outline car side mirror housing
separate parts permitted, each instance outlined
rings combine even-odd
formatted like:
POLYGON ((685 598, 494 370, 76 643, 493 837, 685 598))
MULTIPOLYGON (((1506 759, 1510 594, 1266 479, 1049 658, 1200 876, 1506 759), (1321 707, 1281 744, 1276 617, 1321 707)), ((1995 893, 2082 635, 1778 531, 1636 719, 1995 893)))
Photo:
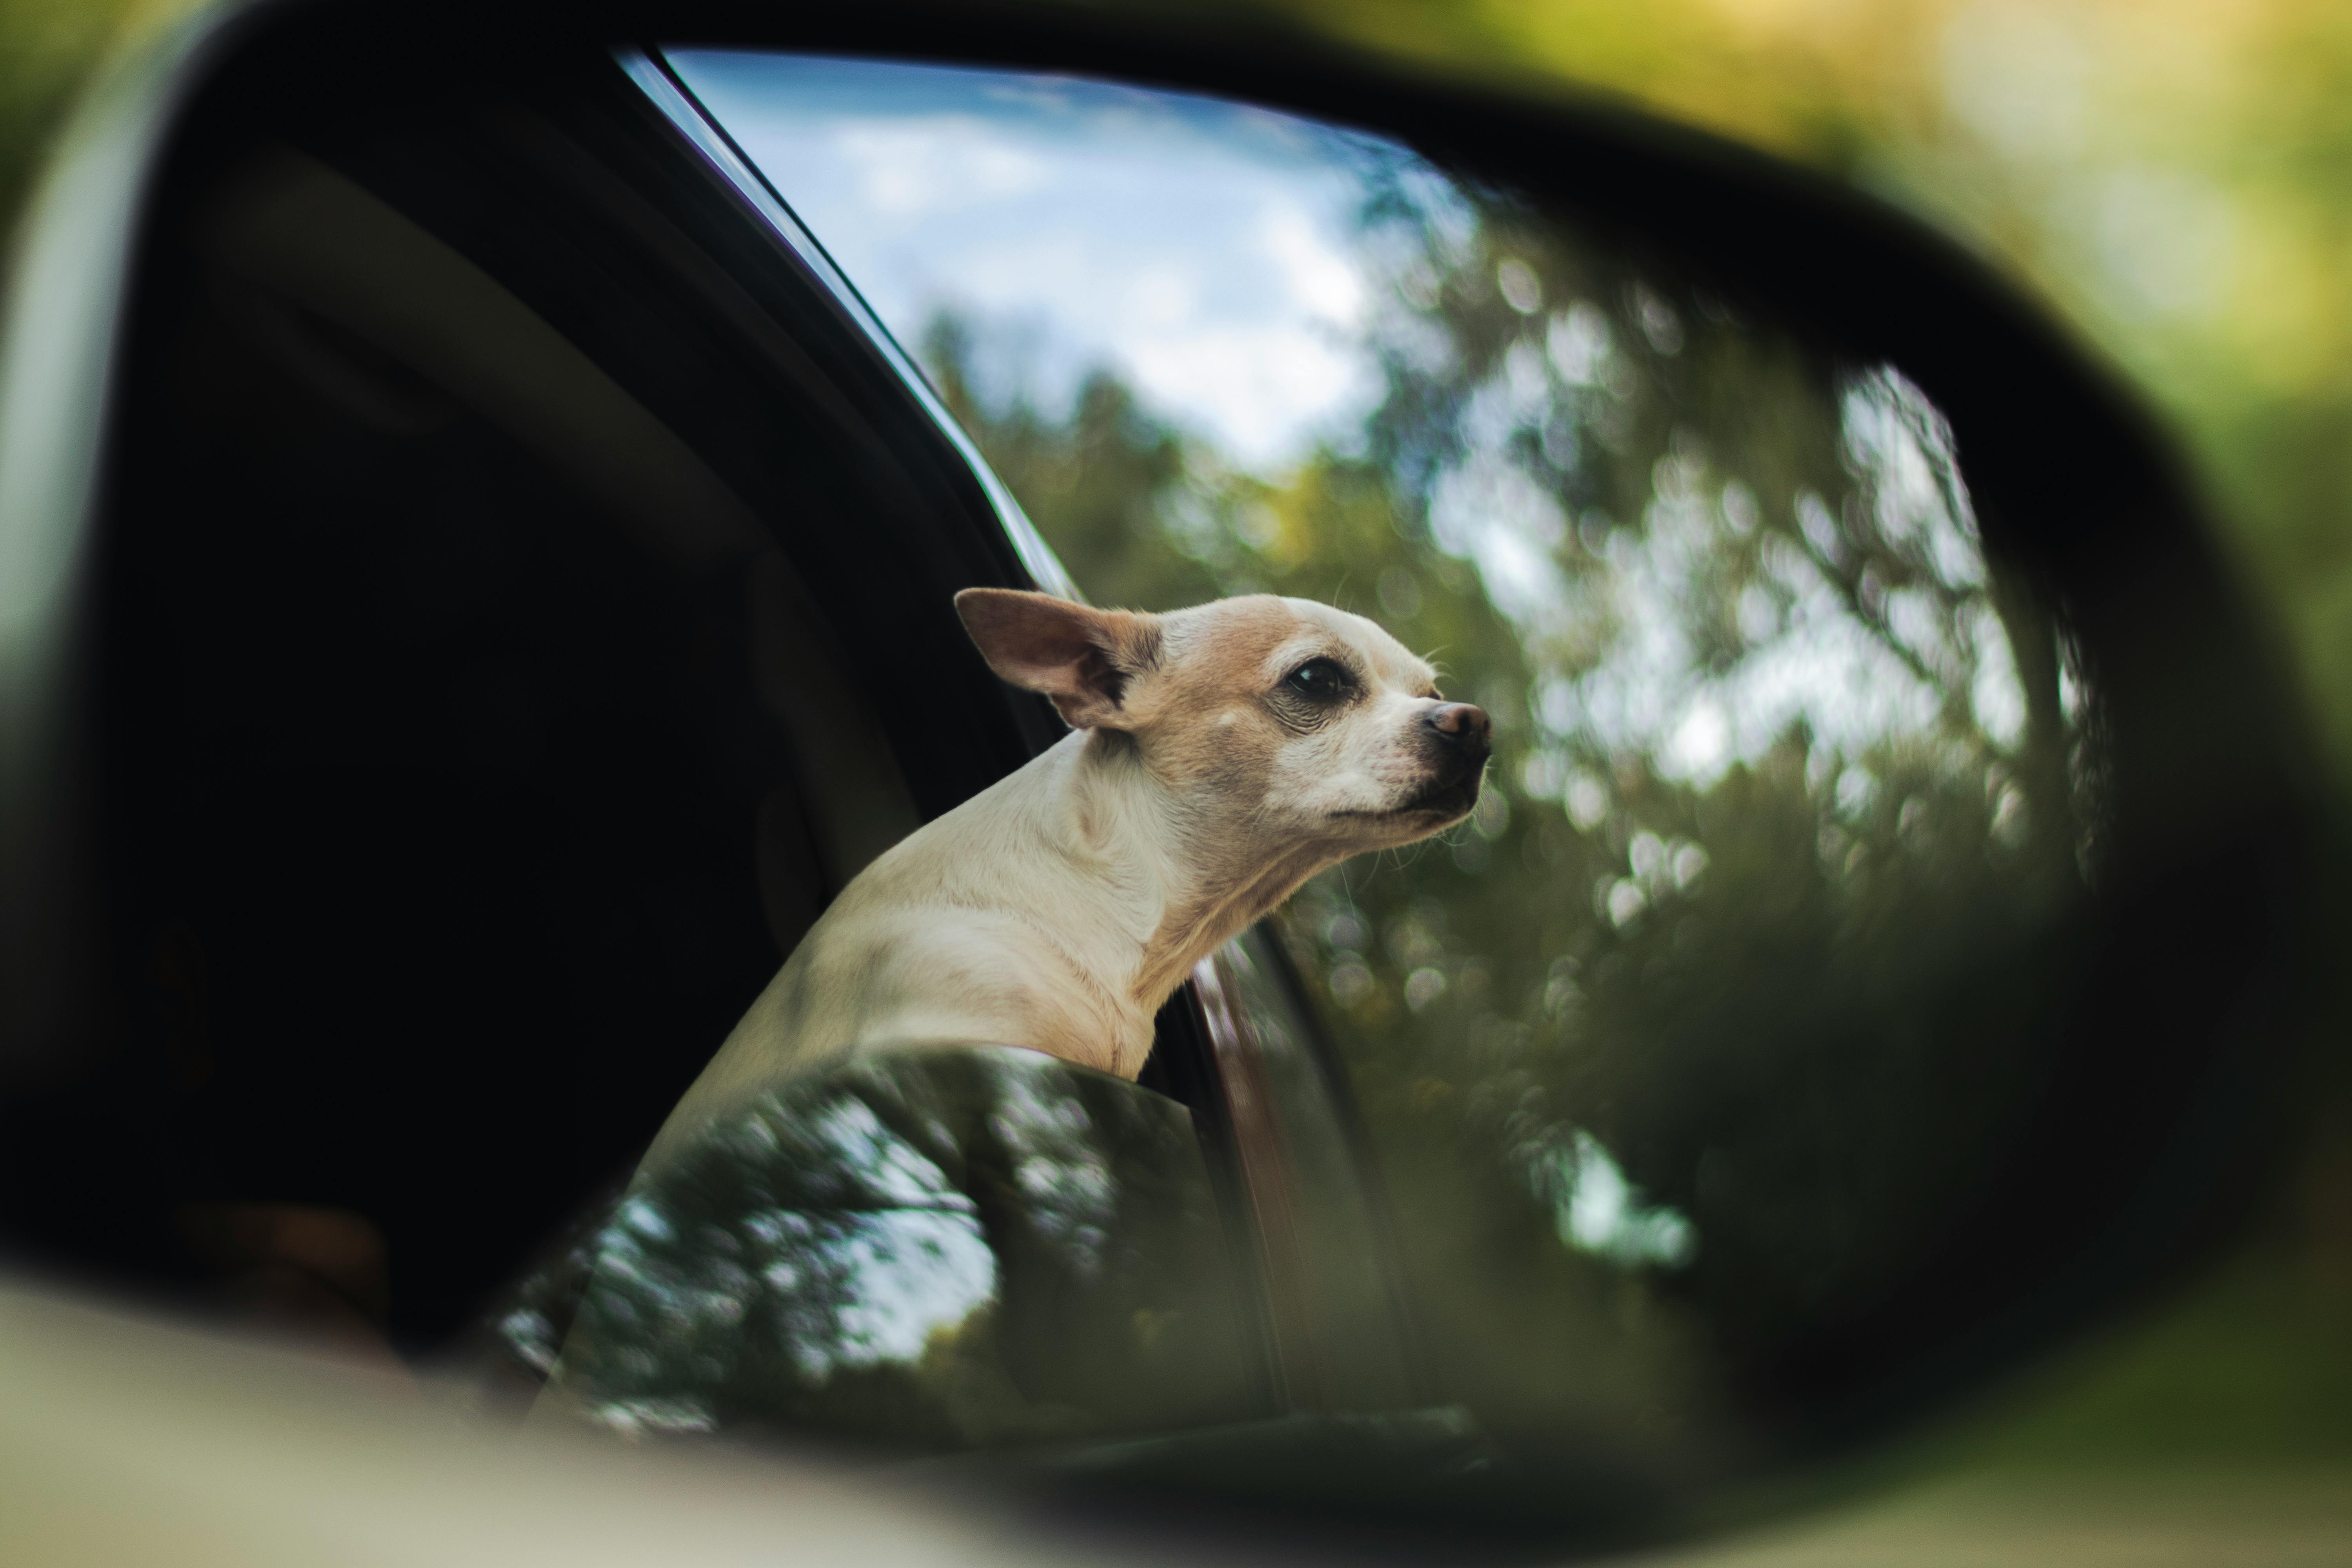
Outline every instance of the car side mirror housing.
MULTIPOLYGON (((2231 1237, 2293 1135, 2321 910, 2338 867, 2291 689, 2167 438, 2111 376, 1987 268, 1906 217, 1763 156, 1612 109, 1433 84, 1299 35, 1023 5, 877 5, 826 17, 620 0, 598 6, 222 6, 124 68, 58 154, 13 277, 0 426, 0 1144, 19 1165, 3 1223, 13 1258, 185 1300, 184 1205, 255 1196, 279 1176, 256 1152, 300 1146, 309 1201, 381 1209, 435 1289, 386 1334, 419 1356, 447 1352, 476 1317, 541 1409, 634 1436, 774 1436, 975 1465, 1012 1483, 1113 1487, 1574 1544, 1637 1538, 1881 1442, 2172 1281, 2231 1237), (1969 806, 1986 857, 2002 854, 2007 785, 2065 826, 2017 902, 1903 903, 1910 943, 1868 946, 1900 922, 1855 891, 1859 816, 1876 810, 1888 857, 1914 854, 1917 817, 1796 732, 1778 755, 1789 811, 1688 792, 1837 890, 1851 944, 1797 995, 1764 988, 1776 916, 1751 907, 1705 1029, 1664 1003, 1611 1047, 1662 1066, 1649 1079, 1507 1055, 1616 974, 1631 994, 1678 950, 1610 945, 1709 865, 1569 796, 1560 752, 1510 752, 1523 865, 1601 844, 1626 866, 1573 889, 1551 966, 1479 966, 1496 1024, 1460 1031, 1461 1080, 1332 1043, 1332 1018, 1413 1018, 1464 980, 1408 900, 1385 926, 1336 902, 1231 950, 1179 997, 1145 1088, 994 1046, 901 1052, 782 1086, 661 1171, 627 1175, 651 1128, 827 898, 899 832, 980 790, 1060 732, 971 659, 948 600, 967 584, 1067 586, 1035 528, 813 236, 646 40, 1137 83, 1377 140, 1537 236, 1570 234, 1625 285, 1671 274, 1811 387, 1776 522, 1694 509, 1696 552, 1799 554, 1852 626, 1887 634, 1908 610, 1865 558, 1904 531, 1864 504, 1886 478, 1838 419, 1885 416, 1923 507, 1966 533, 1968 624, 1937 608, 1946 644, 2004 636, 2024 742, 2003 741, 1948 693, 1972 773, 1923 739, 1911 761, 1969 806), (1394 1399, 1351 1403, 1311 1368, 1319 1196, 1343 1189, 1360 1278, 1394 1276, 1394 1399), (1749 1149, 1809 1171, 1934 1143, 1966 1130, 1864 1218, 1884 1237, 1843 1291, 1806 1295, 1768 1255, 1852 1228, 1742 1171, 1749 1149), (1733 1046, 1752 1037, 1819 1063, 1912 1039, 1948 1091, 1907 1093, 1886 1124, 1801 1123, 1733 1046), (1667 1302, 1696 1436, 1617 1426, 1607 1301, 1667 1302), (1551 1138, 1505 1226, 1453 1142, 1414 1142, 1445 1098, 1483 1099, 1496 1161, 1551 1138), (1613 1115, 1675 1186, 1649 1209, 1593 1127, 1613 1115), (1511 1115, 1540 1076, 1608 1089, 1532 1131, 1511 1115), (311 1032, 357 995, 390 1046, 325 1051, 311 1032), (593 689, 515 717, 545 648, 593 689), (1507 1397, 1584 1368, 1598 1394, 1573 1414, 1507 1397), (461 495, 393 505, 397 476, 429 472, 461 495), (1570 1350, 1546 1302, 1589 1308, 1570 1350), (538 997, 590 998, 550 1026, 538 997), (369 264, 415 261, 371 293, 369 264)), ((1480 307, 1555 392, 1572 357, 1485 267, 1480 307)), ((1600 572, 1643 528, 1644 489, 1622 517, 1570 516, 1553 542, 1600 572)), ((1677 404, 1625 441, 1664 474, 1721 413, 1677 404)), ((1624 748, 1577 775, 1602 793, 1664 774, 1624 748)), ((1631 405, 1586 365, 1574 395, 1631 405)))

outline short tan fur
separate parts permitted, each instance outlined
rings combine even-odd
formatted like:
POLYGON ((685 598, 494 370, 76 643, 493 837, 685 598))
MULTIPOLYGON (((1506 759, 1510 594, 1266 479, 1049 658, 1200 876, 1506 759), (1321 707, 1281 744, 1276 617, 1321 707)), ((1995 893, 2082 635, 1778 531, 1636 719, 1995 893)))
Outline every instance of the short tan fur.
POLYGON ((1049 696, 1074 731, 1027 765, 887 850, 851 883, 812 930, 670 1115, 646 1162, 659 1164, 696 1131, 782 1079, 864 1052, 981 1042, 1028 1047, 1132 1079, 1151 1049, 1154 1014, 1203 956, 1277 905, 1316 871, 1360 852, 1411 843, 1460 820, 1475 804, 1489 739, 1485 713, 1439 697, 1433 669, 1370 620, 1310 601, 1256 595, 1161 615, 1097 610, 1034 593, 971 588, 956 604, 979 650, 1002 679, 1049 696))

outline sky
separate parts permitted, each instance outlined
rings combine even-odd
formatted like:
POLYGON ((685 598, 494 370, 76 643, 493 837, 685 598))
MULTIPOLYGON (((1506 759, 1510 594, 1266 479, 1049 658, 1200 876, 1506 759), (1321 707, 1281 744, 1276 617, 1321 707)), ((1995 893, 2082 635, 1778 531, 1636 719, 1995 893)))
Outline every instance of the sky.
POLYGON ((1367 143, 1329 129, 1250 107, 1066 79, 767 54, 679 50, 668 60, 910 352, 938 310, 971 315, 1047 407, 1062 407, 1090 368, 1113 368, 1158 413, 1210 437, 1217 447, 1258 471, 1280 470, 1307 454, 1318 436, 1354 426, 1378 391, 1360 331, 1370 286, 1350 244, 1367 143))
MULTIPOLYGON (((910 351, 937 310, 962 311, 987 334, 976 371, 1007 375, 1056 413, 1089 368, 1113 367, 1156 415, 1192 426, 1243 468, 1274 479, 1324 438, 1346 450, 1381 390, 1366 330, 1391 284, 1372 269, 1357 225, 1370 161, 1399 150, 1249 106, 1067 79, 768 54, 684 51, 669 61, 910 351)), ((1572 580, 1559 553, 1570 522, 1555 497, 1509 455, 1514 430, 1541 427, 1562 384, 1603 381, 1612 332, 1592 301, 1555 301, 1546 357, 1529 349, 1477 395, 1467 452, 1433 479, 1429 520, 1437 547, 1476 566, 1490 599, 1536 645, 1579 618, 1613 614, 1622 627, 1604 659, 1580 677, 1540 679, 1531 705, 1541 730, 1588 732, 1614 752, 1648 752, 1662 773, 1708 787, 1736 761, 1755 761, 1800 717, 1828 751, 1853 756, 1892 736, 1936 731, 1943 701, 1797 550, 1779 552, 1785 607, 1759 602, 1750 653, 1727 673, 1706 668, 1685 625, 1687 605, 1706 603, 1710 563, 1754 526, 1754 496, 1702 493, 1664 464, 1643 523, 1572 580)), ((1942 424, 1909 383, 1884 371, 1858 382, 1841 412, 1853 468, 1872 474, 1888 539, 1927 531, 1939 574, 1956 587, 1981 582, 1981 559, 1968 520, 1948 516, 1931 458, 1890 410, 1907 396, 1942 424)), ((1989 613, 1948 629, 1925 609, 1895 633, 1927 661, 1970 683, 1976 717, 2000 746, 2016 743, 2024 710, 2003 634, 1989 613)), ((1833 555, 1838 530, 1818 497, 1797 497, 1798 510, 1833 555)), ((1539 754, 1529 777, 1571 788, 1576 781, 1539 754)))

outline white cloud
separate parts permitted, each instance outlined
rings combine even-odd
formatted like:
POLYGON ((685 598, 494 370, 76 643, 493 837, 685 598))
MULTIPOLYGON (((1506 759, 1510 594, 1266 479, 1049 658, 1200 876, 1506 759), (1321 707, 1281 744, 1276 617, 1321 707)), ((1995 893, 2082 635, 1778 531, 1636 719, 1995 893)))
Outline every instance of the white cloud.
POLYGON ((1127 337, 1118 352, 1139 389, 1160 408, 1213 431, 1225 449, 1246 465, 1275 467, 1293 456, 1302 428, 1345 404, 1361 379, 1362 367, 1356 356, 1321 333, 1299 325, 1277 323, 1256 327, 1202 327, 1127 337))
POLYGON ((1147 328, 1187 324, 1198 311, 1201 293, 1195 279, 1183 269, 1171 265, 1149 268, 1132 278, 1128 291, 1133 318, 1147 328))
POLYGON ((895 333, 914 344, 934 312, 948 308, 1021 326, 1032 349, 1027 391, 1050 405, 1072 393, 1086 372, 1107 366, 1129 379, 1150 406, 1203 431, 1245 465, 1277 468, 1301 457, 1318 436, 1359 417, 1376 391, 1377 371, 1353 337, 1368 301, 1367 278, 1350 251, 1349 233, 1361 189, 1326 131, 1260 110, 1081 82, 849 62, 683 53, 673 59, 895 333))
POLYGON ((1293 301, 1308 314, 1337 326, 1352 327, 1360 321, 1368 292, 1361 266, 1330 242, 1328 215, 1315 215, 1296 205, 1268 205, 1259 231, 1266 252, 1282 270, 1293 301))
MULTIPOLYGON (((854 173, 866 205, 875 214, 901 217, 946 213, 1032 193, 1049 183, 1053 171, 1045 160, 972 116, 943 116, 907 121, 845 121, 832 128, 832 148, 854 173)), ((767 171, 789 196, 790 168, 767 171)))

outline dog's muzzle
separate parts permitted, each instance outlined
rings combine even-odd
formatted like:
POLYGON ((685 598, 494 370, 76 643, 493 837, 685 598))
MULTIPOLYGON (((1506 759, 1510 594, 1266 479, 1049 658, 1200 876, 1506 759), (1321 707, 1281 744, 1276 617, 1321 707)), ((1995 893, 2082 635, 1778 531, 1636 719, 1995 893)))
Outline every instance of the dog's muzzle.
POLYGON ((1472 767, 1482 765, 1491 753, 1491 721, 1484 710, 1467 703, 1447 703, 1439 705, 1424 716, 1423 723, 1437 739, 1442 752, 1457 755, 1472 767))
POLYGON ((1485 764, 1491 753, 1491 721, 1484 710, 1467 703, 1444 703, 1430 710, 1423 720, 1434 775, 1429 785, 1417 794, 1409 809, 1435 810, 1457 814, 1468 811, 1477 801, 1485 764))

